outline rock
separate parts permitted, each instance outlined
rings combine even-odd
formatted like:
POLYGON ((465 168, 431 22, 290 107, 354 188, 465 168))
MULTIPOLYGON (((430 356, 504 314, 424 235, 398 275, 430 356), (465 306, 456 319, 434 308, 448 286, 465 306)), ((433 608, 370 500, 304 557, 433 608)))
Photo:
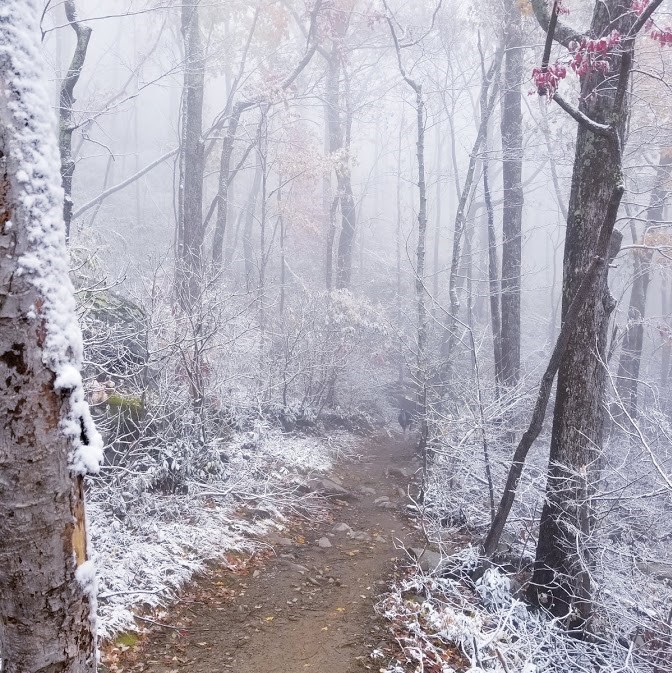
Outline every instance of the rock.
POLYGON ((284 546, 293 546, 294 542, 291 539, 284 537, 272 532, 267 537, 268 542, 273 545, 284 546))
POLYGON ((348 524, 344 523, 337 523, 331 530, 335 533, 345 533, 349 535, 352 533, 352 529, 348 524))
POLYGON ((387 468, 386 474, 390 477, 395 477, 405 479, 412 479, 415 473, 415 471, 409 468, 405 468, 393 466, 387 468))
POLYGON ((374 540, 375 542, 386 543, 386 539, 383 537, 379 535, 375 535, 374 538, 374 540))
POLYGON ((257 569, 256 568, 253 572, 252 577, 254 578, 258 578, 261 574, 261 572, 257 569))
POLYGON ((637 567, 643 574, 651 576, 661 581, 667 581, 672 582, 672 565, 668 564, 652 562, 637 562, 637 567))
POLYGON ((369 487, 364 486, 360 487, 359 492, 367 496, 374 496, 376 495, 376 491, 375 489, 370 487, 369 487))
POLYGON ((323 537, 318 540, 316 544, 321 548, 331 548, 332 544, 331 543, 327 537, 323 537))
POLYGON ((316 579, 311 577, 308 577, 307 580, 311 585, 319 587, 321 586, 320 582, 316 579))
POLYGON ((397 506, 394 503, 387 501, 383 502, 382 502, 377 505, 380 509, 393 509, 397 506))
POLYGON ((289 561, 284 561, 283 564, 284 566, 293 571, 302 574, 306 573, 310 570, 306 567, 297 563, 293 563, 289 561))
POLYGON ((320 494, 326 497, 340 498, 343 499, 357 500, 357 496, 349 491, 332 479, 324 478, 319 479, 312 479, 307 482, 307 487, 311 492, 320 494))
POLYGON ((372 540, 371 535, 364 531, 358 531, 356 532, 352 532, 348 534, 348 537, 354 540, 368 542, 372 540))
POLYGON ((446 557, 440 553, 429 549, 417 548, 411 548, 406 550, 412 558, 416 561, 424 572, 433 573, 440 573, 446 562, 446 557))
POLYGON ((405 489, 401 488, 402 487, 397 487, 396 490, 397 495, 400 497, 406 497, 407 494, 405 489))
POLYGON ((390 501, 390 498, 386 496, 382 496, 375 499, 373 504, 377 506, 390 501))

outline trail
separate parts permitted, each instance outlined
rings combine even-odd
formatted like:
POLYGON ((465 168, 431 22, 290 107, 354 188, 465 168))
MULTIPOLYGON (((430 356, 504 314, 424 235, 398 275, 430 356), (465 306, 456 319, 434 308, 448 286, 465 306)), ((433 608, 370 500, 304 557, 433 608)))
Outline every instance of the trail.
POLYGON ((418 466, 409 443, 389 438, 366 441, 360 461, 342 460, 329 475, 359 497, 347 500, 333 500, 326 502, 326 515, 318 521, 304 521, 286 538, 271 536, 268 540, 274 551, 243 572, 232 572, 224 563, 193 582, 173 609, 165 626, 151 628, 148 637, 119 660, 120 670, 148 673, 219 673, 234 670, 238 673, 297 673, 304 670, 325 673, 352 673, 378 667, 368 657, 373 648, 384 647, 384 630, 374 612, 376 597, 394 577, 395 563, 404 553, 394 546, 401 542, 408 547, 418 534, 403 513, 408 502, 405 492, 418 466), (326 537, 332 546, 322 549, 316 542, 326 537), (340 524, 347 524, 353 532, 333 530, 340 524))

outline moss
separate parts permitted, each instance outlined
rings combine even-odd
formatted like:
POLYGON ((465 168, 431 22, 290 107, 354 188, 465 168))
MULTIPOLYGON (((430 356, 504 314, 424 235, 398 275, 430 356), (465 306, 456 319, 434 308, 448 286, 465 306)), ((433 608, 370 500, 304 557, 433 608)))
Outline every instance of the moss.
POLYGON ((115 638, 115 644, 117 647, 121 646, 130 648, 136 645, 140 638, 138 633, 129 631, 122 633, 115 638))
POLYGON ((142 400, 139 396, 125 395, 118 392, 115 392, 108 397, 107 404, 113 407, 116 407, 123 411, 128 411, 138 413, 142 411, 143 405, 142 400))

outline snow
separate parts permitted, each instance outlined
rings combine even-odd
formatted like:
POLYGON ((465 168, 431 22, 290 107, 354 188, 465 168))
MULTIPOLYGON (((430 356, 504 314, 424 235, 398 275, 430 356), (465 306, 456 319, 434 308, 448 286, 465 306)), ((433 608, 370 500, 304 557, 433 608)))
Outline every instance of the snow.
MULTIPOLYGON (((109 482, 92 484, 87 511, 95 554, 99 585, 98 631, 101 638, 111 638, 117 633, 138 628, 133 615, 143 606, 160 610, 177 599, 180 589, 196 573, 205 570, 208 562, 224 558, 228 552, 253 553, 254 549, 264 545, 263 536, 270 531, 284 532, 286 512, 314 508, 313 499, 299 494, 298 487, 314 472, 327 471, 338 452, 349 451, 355 440, 349 435, 340 435, 327 439, 287 435, 259 422, 253 431, 238 433, 225 442, 217 442, 217 450, 226 451, 228 460, 223 469, 205 479, 198 472, 188 478, 188 494, 163 494, 152 490, 150 473, 130 474, 122 469, 119 478, 109 482), (241 517, 239 510, 247 504, 269 511, 271 518, 251 522, 241 517)), ((173 456, 166 456, 165 461, 175 460, 173 456)), ((157 472, 162 469, 157 458, 157 472)))
POLYGON ((4 0, 0 9, 0 70, 6 75, 3 84, 5 94, 0 102, 0 123, 4 128, 5 145, 3 150, 7 160, 14 224, 26 232, 27 247, 18 260, 17 274, 25 275, 40 296, 40 304, 27 312, 27 319, 41 324, 36 329, 44 329, 43 362, 56 374, 55 389, 69 392, 69 401, 62 427, 72 444, 70 463, 72 471, 78 474, 97 470, 102 458, 102 440, 93 423, 86 403, 79 373, 83 351, 82 338, 76 316, 72 284, 70 280, 62 214, 63 192, 61 188, 60 163, 49 96, 44 76, 46 70, 39 42, 39 18, 41 9, 37 0, 4 0))

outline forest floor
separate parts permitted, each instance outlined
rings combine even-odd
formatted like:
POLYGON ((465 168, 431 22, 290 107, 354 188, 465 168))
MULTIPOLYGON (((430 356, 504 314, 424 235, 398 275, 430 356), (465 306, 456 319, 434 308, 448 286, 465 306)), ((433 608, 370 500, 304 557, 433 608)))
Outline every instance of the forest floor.
POLYGON ((404 549, 419 541, 417 527, 406 517, 407 492, 418 466, 410 441, 391 438, 364 440, 359 458, 339 461, 328 476, 348 490, 350 497, 326 499, 319 515, 311 517, 292 517, 282 535, 270 535, 252 558, 227 556, 186 587, 177 604, 151 623, 138 641, 124 645, 122 640, 103 649, 103 670, 151 673, 222 673, 297 673, 305 671, 324 673, 352 673, 379 668, 369 656, 374 648, 388 654, 388 630, 373 609, 378 597, 403 569, 404 549))

